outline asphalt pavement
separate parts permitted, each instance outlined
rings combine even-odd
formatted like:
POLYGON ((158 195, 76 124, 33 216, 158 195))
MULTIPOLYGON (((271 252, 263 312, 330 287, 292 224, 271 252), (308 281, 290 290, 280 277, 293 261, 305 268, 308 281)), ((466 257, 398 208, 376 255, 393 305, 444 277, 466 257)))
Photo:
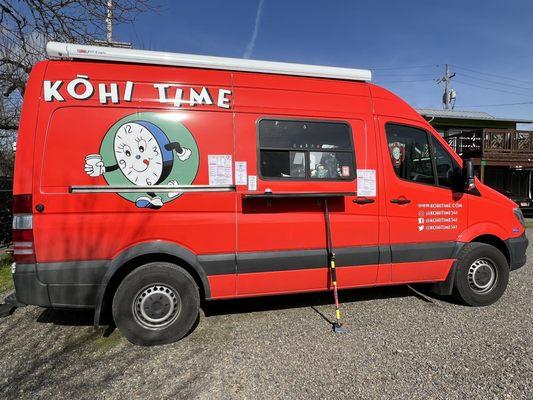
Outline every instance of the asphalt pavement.
POLYGON ((340 297, 349 334, 333 334, 329 321, 334 315, 331 293, 310 294, 216 302, 205 307, 195 330, 180 342, 160 347, 145 348, 132 345, 116 330, 109 326, 94 332, 91 312, 48 310, 32 307, 20 308, 11 316, 0 320, 0 399, 72 398, 131 399, 272 399, 281 398, 304 399, 533 399, 533 251, 530 246, 528 265, 511 274, 509 287, 500 302, 485 308, 471 308, 433 297, 425 297, 405 286, 342 291, 340 297))

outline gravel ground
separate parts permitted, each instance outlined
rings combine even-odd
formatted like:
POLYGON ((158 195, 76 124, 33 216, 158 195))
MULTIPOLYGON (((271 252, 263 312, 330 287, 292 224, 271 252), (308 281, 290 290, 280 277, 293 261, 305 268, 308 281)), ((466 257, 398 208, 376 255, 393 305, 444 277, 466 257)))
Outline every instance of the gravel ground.
MULTIPOLYGON (((334 317, 330 294, 311 294, 213 303, 203 310, 199 325, 188 337, 175 344, 152 348, 135 347, 125 340, 118 331, 111 328, 94 331, 91 326, 92 313, 48 310, 31 307, 19 309, 11 316, 0 320, 0 398, 96 398, 115 399, 158 398, 203 399, 253 398, 330 398, 529 399, 533 399, 533 261, 526 266, 512 273, 508 290, 499 302, 487 308, 470 308, 433 298, 426 299, 404 286, 341 292, 343 312, 351 333, 344 335, 334 335, 326 319, 334 317)), ((529 248, 529 259, 533 260, 533 248, 529 248)))

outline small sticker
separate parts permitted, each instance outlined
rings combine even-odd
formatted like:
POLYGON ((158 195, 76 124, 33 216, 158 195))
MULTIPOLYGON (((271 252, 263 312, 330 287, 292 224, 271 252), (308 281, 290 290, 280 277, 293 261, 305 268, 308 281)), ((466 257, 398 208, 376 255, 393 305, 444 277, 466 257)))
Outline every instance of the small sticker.
POLYGON ((405 144, 400 142, 392 142, 394 143, 389 143, 389 148, 391 159, 394 168, 395 167, 399 167, 405 159, 405 144))
POLYGON ((247 162, 245 161, 236 161, 235 164, 235 181, 236 185, 246 185, 247 183, 247 162))
POLYGON ((376 197, 376 169, 357 169, 357 195, 367 197, 376 197))
POLYGON ((209 184, 217 186, 220 185, 232 185, 232 155, 208 155, 209 184))
POLYGON ((257 189, 257 176, 253 175, 249 175, 248 178, 248 190, 251 191, 256 191, 257 189))
POLYGON ((348 166, 342 166, 342 176, 345 177, 349 177, 350 175, 350 167, 348 166))

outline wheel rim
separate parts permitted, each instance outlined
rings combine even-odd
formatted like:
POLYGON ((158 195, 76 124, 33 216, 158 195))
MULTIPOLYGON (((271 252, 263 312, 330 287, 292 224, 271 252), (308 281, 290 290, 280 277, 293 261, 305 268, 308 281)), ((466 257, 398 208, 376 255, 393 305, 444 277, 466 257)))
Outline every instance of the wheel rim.
POLYGON ((152 284, 139 291, 135 297, 133 304, 133 313, 140 324, 148 328, 157 329, 163 328, 171 324, 179 315, 181 311, 181 299, 177 291, 171 287, 163 284, 152 284))
POLYGON ((480 258, 473 262, 470 267, 468 273, 468 279, 471 289, 477 293, 482 294, 491 291, 494 287, 497 280, 497 270, 493 262, 485 258, 480 258))

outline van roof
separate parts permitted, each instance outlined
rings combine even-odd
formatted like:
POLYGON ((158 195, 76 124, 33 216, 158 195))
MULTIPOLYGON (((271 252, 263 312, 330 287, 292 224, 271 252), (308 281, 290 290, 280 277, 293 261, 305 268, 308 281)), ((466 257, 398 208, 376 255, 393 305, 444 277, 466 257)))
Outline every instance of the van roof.
POLYGON ((153 51, 86 45, 52 42, 48 42, 46 48, 48 56, 52 58, 98 60, 147 64, 201 68, 287 75, 328 78, 357 81, 371 81, 371 71, 367 70, 314 65, 265 61, 222 57, 153 51))

